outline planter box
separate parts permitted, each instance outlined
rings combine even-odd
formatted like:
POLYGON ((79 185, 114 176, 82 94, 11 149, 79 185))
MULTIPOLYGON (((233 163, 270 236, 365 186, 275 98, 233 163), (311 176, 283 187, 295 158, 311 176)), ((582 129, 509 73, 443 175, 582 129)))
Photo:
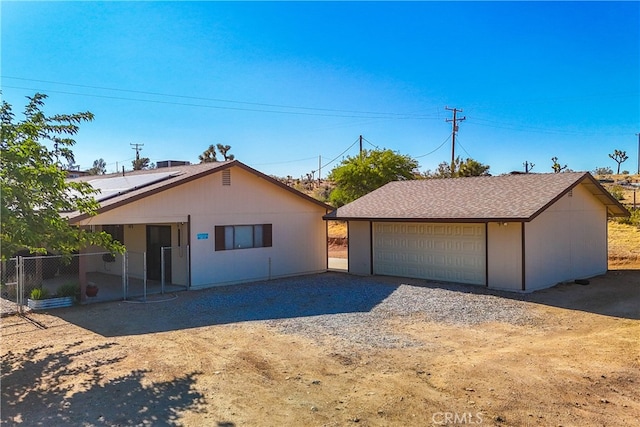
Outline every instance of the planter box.
POLYGON ((69 307, 73 305, 74 301, 74 297, 68 296, 69 297, 48 298, 50 299, 36 300, 28 299, 28 307, 33 310, 40 310, 58 308, 65 307, 69 307))

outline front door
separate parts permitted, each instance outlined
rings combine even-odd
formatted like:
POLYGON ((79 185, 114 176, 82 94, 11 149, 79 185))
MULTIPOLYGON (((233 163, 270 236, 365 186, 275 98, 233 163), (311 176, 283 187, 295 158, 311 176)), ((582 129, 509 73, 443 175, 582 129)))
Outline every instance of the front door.
MULTIPOLYGON (((147 225, 147 278, 151 280, 161 280, 161 270, 162 266, 161 259, 161 248, 166 247, 171 247, 171 226, 147 225)), ((165 280, 170 283, 171 281, 171 251, 165 251, 165 280)))

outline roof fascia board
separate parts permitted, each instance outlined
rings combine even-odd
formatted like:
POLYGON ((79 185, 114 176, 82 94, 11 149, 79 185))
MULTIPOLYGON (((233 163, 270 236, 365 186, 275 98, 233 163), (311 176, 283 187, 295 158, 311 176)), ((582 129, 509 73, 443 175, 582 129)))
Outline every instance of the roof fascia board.
MULTIPOLYGON (((588 180, 597 187, 601 195, 607 198, 612 204, 621 209, 623 213, 616 215, 609 209, 609 204, 603 203, 612 216, 629 216, 630 214, 626 208, 620 203, 603 187, 597 181, 590 173, 586 172, 571 185, 569 186, 536 212, 530 216, 527 222, 530 222, 555 203, 575 188, 586 180, 588 180)), ((597 194, 592 192, 593 196, 597 198, 597 194)))
POLYGON ((331 220, 344 221, 360 221, 383 222, 404 222, 411 223, 409 222, 430 223, 481 223, 502 222, 500 223, 509 222, 526 222, 530 220, 527 218, 516 217, 500 218, 386 218, 364 217, 333 217, 329 214, 322 217, 327 221, 331 220))

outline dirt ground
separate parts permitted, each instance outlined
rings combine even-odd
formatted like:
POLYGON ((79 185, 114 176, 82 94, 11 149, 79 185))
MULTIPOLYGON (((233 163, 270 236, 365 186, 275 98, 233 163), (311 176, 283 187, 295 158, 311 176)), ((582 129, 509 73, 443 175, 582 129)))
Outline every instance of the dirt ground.
POLYGON ((366 348, 331 336, 320 340, 281 331, 260 320, 211 322, 207 306, 196 299, 219 299, 219 291, 181 292, 175 300, 142 304, 118 302, 56 310, 29 316, 29 320, 14 316, 2 319, 1 365, 2 369, 1 425, 87 426, 174 425, 197 426, 375 426, 450 425, 545 426, 640 425, 640 270, 614 270, 584 286, 569 284, 518 298, 525 300, 536 324, 484 323, 463 326, 428 321, 419 316, 391 316, 385 324, 391 334, 401 334, 419 345, 401 348, 366 348), (188 302, 191 311, 186 314, 179 310, 188 302))

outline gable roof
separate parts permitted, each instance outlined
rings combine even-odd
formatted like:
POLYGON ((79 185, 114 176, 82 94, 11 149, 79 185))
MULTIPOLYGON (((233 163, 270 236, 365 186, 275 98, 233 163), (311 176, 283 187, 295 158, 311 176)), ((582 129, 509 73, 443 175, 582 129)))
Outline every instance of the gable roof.
POLYGON ((510 221, 530 221, 575 187, 581 184, 606 206, 609 216, 628 216, 629 212, 621 204, 588 173, 553 173, 551 174, 530 174, 444 179, 436 179, 401 181, 392 182, 364 196, 325 215, 324 219, 395 221, 466 222, 510 221))
MULTIPOLYGON (((137 171, 129 171, 124 174, 119 173, 104 175, 95 175, 76 178, 72 180, 90 182, 94 188, 102 188, 101 193, 95 196, 101 205, 97 211, 99 214, 169 189, 230 168, 237 167, 255 175, 278 187, 319 206, 329 211, 332 207, 292 188, 283 183, 236 160, 230 161, 214 162, 137 171)), ((73 224, 90 217, 77 211, 64 214, 73 224)))

